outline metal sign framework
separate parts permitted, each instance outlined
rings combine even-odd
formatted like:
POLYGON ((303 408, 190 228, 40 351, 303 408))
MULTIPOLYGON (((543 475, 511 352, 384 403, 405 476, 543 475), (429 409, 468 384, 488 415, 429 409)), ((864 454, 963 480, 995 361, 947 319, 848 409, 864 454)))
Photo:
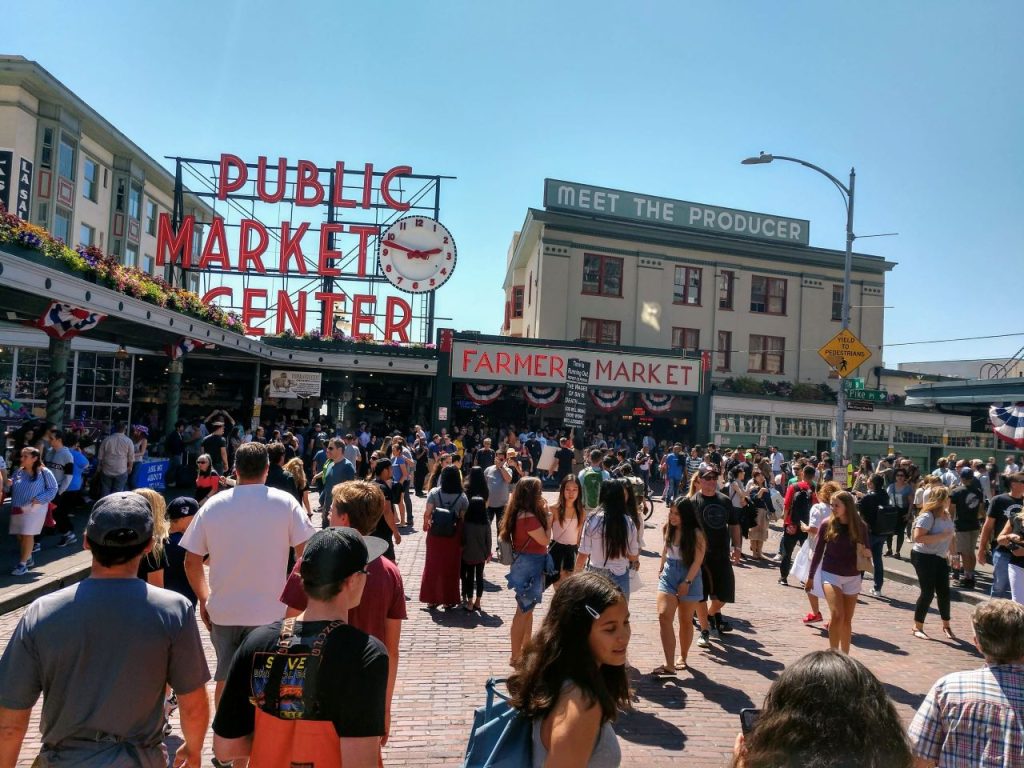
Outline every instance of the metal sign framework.
MULTIPOLYGON (((413 308, 413 337, 427 344, 434 339, 436 292, 412 294, 396 291, 380 271, 376 255, 380 232, 397 219, 415 212, 440 220, 441 181, 456 177, 413 173, 396 177, 390 188, 391 195, 410 207, 405 211, 398 211, 382 201, 380 182, 386 172, 372 170, 372 166, 342 171, 341 190, 356 193, 369 204, 353 208, 341 208, 333 203, 333 195, 325 194, 325 201, 313 206, 297 205, 297 165, 287 165, 283 196, 277 203, 267 203, 256 192, 257 175, 251 173, 243 187, 221 199, 218 195, 221 160, 168 156, 175 164, 175 184, 171 222, 176 235, 185 217, 185 193, 206 203, 212 210, 212 217, 222 217, 225 228, 239 230, 243 218, 256 220, 265 225, 271 240, 267 250, 281 247, 281 239, 274 222, 290 221, 293 215, 310 222, 308 231, 318 237, 322 223, 341 224, 350 227, 370 227, 376 230, 367 249, 367 271, 365 275, 345 274, 357 262, 359 245, 346 248, 339 259, 329 259, 328 265, 343 272, 339 277, 318 275, 315 259, 303 257, 310 269, 308 274, 289 265, 288 271, 256 276, 261 280, 277 280, 293 300, 299 292, 318 289, 326 293, 332 292, 336 284, 360 283, 374 297, 389 293, 409 300, 413 308), (323 219, 315 221, 318 210, 323 219)), ((218 277, 220 285, 225 285, 229 275, 240 281, 243 288, 248 288, 253 275, 249 273, 240 274, 221 268, 185 268, 172 263, 171 270, 180 270, 181 284, 187 285, 191 274, 198 274, 206 281, 202 293, 211 288, 218 277)), ((317 178, 326 190, 333 190, 338 169, 317 167, 317 178)), ((328 246, 332 251, 338 247, 338 234, 329 232, 328 246)), ((373 324, 376 331, 382 332, 381 313, 374 313, 373 324)), ((211 222, 196 213, 196 226, 208 227, 211 222)), ((276 174, 278 165, 272 164, 266 174, 276 174)), ((320 317, 327 311, 327 302, 321 302, 320 317)), ((258 169, 257 163, 245 163, 247 170, 258 169)), ((239 310, 239 305, 224 305, 224 309, 239 310)), ((339 328, 337 315, 332 321, 332 327, 339 328)), ((277 178, 270 178, 266 184, 278 184, 277 178)))

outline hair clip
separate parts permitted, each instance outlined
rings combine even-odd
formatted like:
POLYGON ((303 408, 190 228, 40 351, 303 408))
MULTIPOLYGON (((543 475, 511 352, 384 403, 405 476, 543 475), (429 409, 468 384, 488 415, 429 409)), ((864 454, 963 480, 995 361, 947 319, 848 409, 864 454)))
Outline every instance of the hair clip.
POLYGON ((584 607, 591 617, 596 620, 600 618, 600 613, 588 604, 584 604, 584 607))

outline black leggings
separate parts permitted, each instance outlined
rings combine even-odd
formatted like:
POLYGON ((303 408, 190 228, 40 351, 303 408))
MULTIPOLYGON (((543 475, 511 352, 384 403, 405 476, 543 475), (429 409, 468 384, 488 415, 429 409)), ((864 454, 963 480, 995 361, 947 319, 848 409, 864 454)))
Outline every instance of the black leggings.
POLYGON ((476 595, 477 601, 481 598, 483 591, 483 585, 484 563, 470 564, 462 562, 461 569, 462 596, 464 600, 470 600, 473 596, 474 579, 475 579, 476 595))
POLYGON ((888 535, 886 539, 886 547, 887 551, 899 553, 902 548, 905 538, 910 538, 906 530, 908 525, 908 512, 903 512, 901 516, 897 521, 897 527, 898 529, 894 535, 888 535), (895 535, 896 545, 895 550, 893 550, 893 539, 895 535))
POLYGON ((792 535, 784 533, 782 538, 783 552, 783 557, 780 566, 780 574, 783 579, 788 578, 792 565, 792 554, 798 542, 805 546, 808 534, 801 530, 799 533, 792 535))
POLYGON ((940 619, 948 622, 950 618, 950 583, 949 566, 946 557, 912 551, 911 560, 919 579, 920 593, 916 603, 914 619, 919 624, 924 622, 933 597, 937 597, 940 619))

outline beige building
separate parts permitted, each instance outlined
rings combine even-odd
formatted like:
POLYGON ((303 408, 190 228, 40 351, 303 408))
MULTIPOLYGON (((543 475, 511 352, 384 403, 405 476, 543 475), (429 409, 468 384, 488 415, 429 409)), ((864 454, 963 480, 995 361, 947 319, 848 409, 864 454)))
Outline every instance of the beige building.
MULTIPOLYGON (((0 166, 7 169, 8 186, 0 191, 0 198, 8 208, 72 245, 94 245, 128 264, 155 275, 158 213, 173 210, 174 177, 156 159, 152 158, 41 66, 21 56, 0 56, 0 166)), ((205 204, 190 196, 185 196, 183 214, 203 212, 198 218, 209 220, 212 213, 205 204)), ((199 275, 192 275, 190 288, 197 291, 199 275)))
MULTIPOLYGON (((545 188, 545 209, 530 209, 522 226, 509 247, 505 279, 506 307, 502 334, 514 337, 579 340, 648 348, 712 351, 714 379, 743 376, 814 384, 829 381, 830 368, 816 352, 840 330, 844 252, 808 246, 808 222, 548 179, 545 188)), ((882 364, 877 353, 882 342, 886 273, 896 265, 880 257, 856 253, 853 258, 850 328, 874 354, 864 367, 882 364)))

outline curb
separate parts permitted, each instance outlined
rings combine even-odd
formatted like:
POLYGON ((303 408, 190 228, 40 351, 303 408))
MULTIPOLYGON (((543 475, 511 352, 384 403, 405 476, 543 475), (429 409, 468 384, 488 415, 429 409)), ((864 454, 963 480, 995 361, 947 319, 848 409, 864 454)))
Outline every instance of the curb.
POLYGON ((83 580, 88 576, 91 570, 91 562, 79 568, 70 571, 59 577, 43 579, 31 586, 6 596, 0 597, 0 616, 26 606, 38 598, 83 580))

